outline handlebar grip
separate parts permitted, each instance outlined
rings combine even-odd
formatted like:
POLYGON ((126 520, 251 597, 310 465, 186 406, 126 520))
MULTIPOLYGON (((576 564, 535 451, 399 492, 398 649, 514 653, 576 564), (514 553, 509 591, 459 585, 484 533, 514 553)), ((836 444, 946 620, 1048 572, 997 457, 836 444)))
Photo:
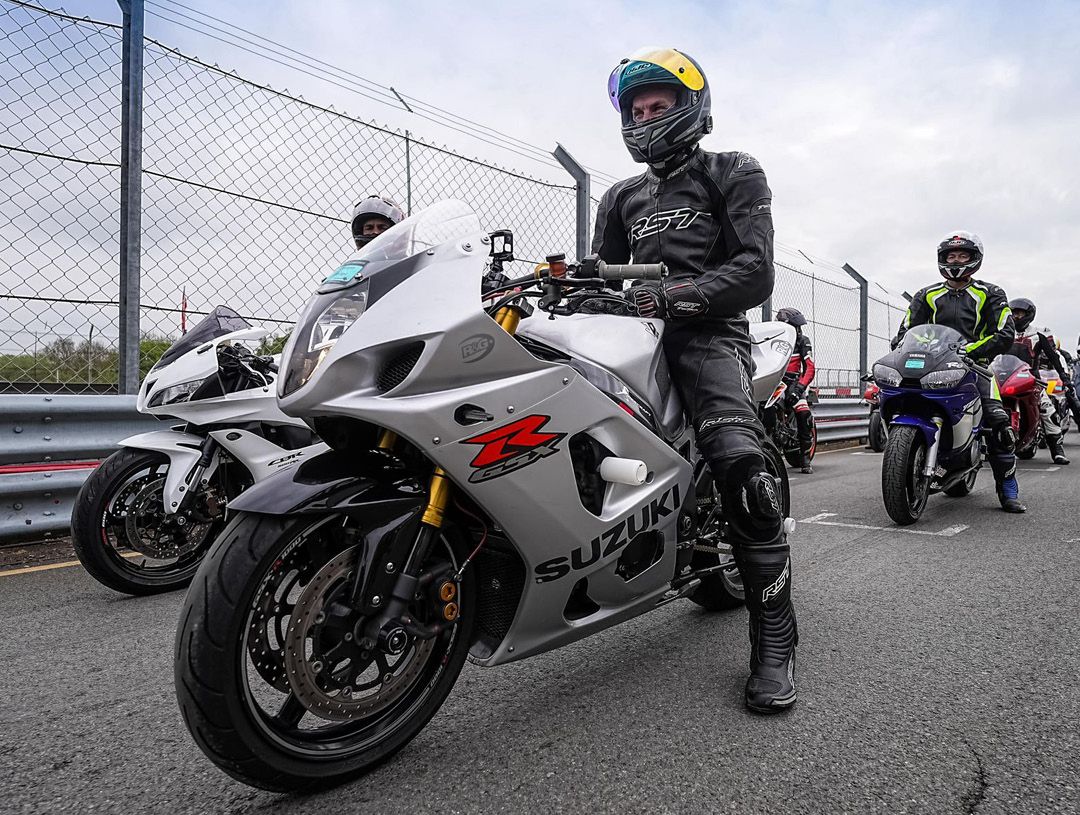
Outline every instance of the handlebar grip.
POLYGON ((610 264, 600 261, 597 265, 598 277, 607 280, 634 280, 638 279, 649 280, 661 280, 667 272, 666 264, 610 264))

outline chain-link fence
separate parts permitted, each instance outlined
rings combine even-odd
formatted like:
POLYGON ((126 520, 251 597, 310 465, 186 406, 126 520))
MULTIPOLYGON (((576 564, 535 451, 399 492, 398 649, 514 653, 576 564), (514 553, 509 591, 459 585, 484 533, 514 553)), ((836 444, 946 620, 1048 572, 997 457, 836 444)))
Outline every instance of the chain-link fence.
MULTIPOLYGON (((470 203, 486 227, 514 229, 517 257, 535 262, 555 250, 575 254, 575 185, 534 178, 435 145, 408 133, 383 127, 259 84, 144 39, 139 367, 143 374, 182 328, 221 302, 279 334, 285 334, 315 282, 351 248, 348 221, 355 200, 372 193, 392 198, 411 211, 452 196, 470 203)), ((0 393, 34 389, 107 392, 117 390, 119 332, 120 150, 123 29, 119 25, 77 18, 14 0, 0 0, 0 185, 0 393)), ((808 271, 780 251, 773 306, 792 305, 806 312, 824 385, 853 383, 859 368, 860 306, 858 285, 828 271, 808 271)), ((897 298, 884 293, 871 303, 868 328, 873 360, 879 341, 895 330, 897 298)))
MULTIPOLYGON (((535 261, 557 250, 573 254, 575 242, 575 186, 531 177, 445 149, 406 132, 388 129, 257 84, 146 38, 144 45, 143 150, 140 359, 143 374, 182 327, 222 302, 280 335, 286 332, 316 282, 351 249, 349 219, 354 202, 368 194, 386 195, 411 211, 452 196, 471 204, 486 227, 514 229, 518 258, 535 261)), ((79 19, 12 0, 0 2, 0 97, 4 102, 0 170, 5 176, 0 214, 0 393, 47 383, 52 390, 113 390, 117 388, 120 123, 122 30, 119 25, 79 19)))

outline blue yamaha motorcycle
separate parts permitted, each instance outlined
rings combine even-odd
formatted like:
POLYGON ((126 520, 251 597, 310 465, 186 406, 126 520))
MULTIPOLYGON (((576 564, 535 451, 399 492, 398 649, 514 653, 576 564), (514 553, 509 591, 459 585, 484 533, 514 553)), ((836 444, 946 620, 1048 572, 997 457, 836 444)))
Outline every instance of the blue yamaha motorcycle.
POLYGON ((880 389, 880 413, 889 430, 882 463, 882 493, 888 515, 901 526, 915 523, 923 513, 930 493, 942 492, 953 498, 970 494, 986 453, 982 430, 982 407, 976 378, 991 375, 959 353, 966 341, 958 331, 941 325, 922 325, 908 329, 899 347, 875 363, 872 374, 880 389))

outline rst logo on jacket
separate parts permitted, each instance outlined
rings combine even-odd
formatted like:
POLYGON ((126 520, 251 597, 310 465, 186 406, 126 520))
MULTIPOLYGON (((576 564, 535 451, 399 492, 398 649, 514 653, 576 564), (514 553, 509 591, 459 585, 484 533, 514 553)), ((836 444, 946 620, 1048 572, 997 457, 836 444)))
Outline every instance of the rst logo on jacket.
POLYGON ((642 238, 658 234, 673 226, 677 230, 687 229, 699 216, 708 216, 708 213, 696 211, 689 208, 676 209, 653 213, 634 222, 630 227, 630 238, 632 242, 642 238))
POLYGON ((680 492, 677 484, 604 531, 586 546, 577 547, 569 556, 562 556, 545 561, 534 567, 535 582, 542 583, 557 580, 577 570, 582 569, 610 556, 623 548, 638 535, 653 530, 661 519, 679 510, 680 505, 680 492))
POLYGON ((475 470, 469 477, 470 483, 480 483, 514 472, 556 452, 558 443, 565 437, 566 433, 538 432, 550 420, 550 416, 532 415, 520 419, 508 425, 462 440, 463 444, 483 445, 470 464, 475 470))

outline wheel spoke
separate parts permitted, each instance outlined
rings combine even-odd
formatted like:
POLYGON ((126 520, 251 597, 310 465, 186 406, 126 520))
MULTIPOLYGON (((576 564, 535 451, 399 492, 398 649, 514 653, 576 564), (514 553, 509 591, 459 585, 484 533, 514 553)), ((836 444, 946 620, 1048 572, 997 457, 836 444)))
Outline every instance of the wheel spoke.
POLYGON ((274 717, 276 721, 285 726, 292 728, 298 727, 299 723, 307 711, 294 694, 290 692, 281 706, 278 712, 274 717))

